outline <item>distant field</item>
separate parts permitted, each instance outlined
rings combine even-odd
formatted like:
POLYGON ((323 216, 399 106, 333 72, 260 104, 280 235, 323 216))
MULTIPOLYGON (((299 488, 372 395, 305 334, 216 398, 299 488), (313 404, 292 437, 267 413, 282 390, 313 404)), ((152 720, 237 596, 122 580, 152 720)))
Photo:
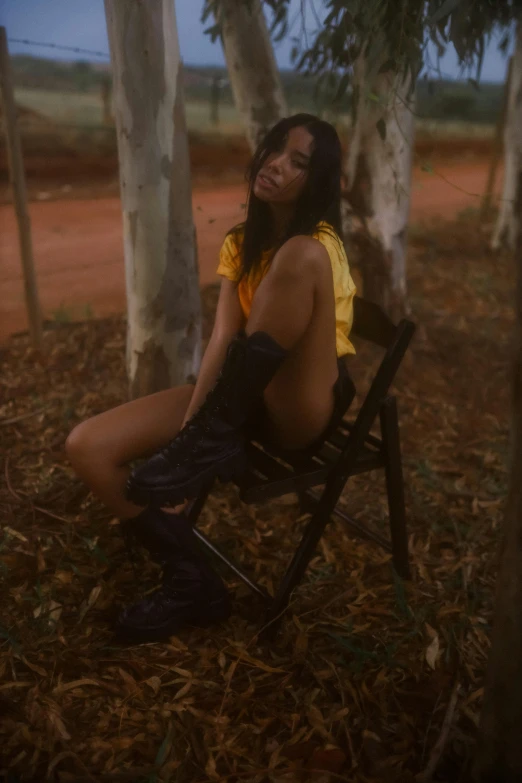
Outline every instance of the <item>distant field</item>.
POLYGON ((59 124, 71 124, 90 127, 102 125, 103 115, 102 103, 100 96, 94 93, 86 93, 67 91, 56 91, 26 88, 16 88, 15 93, 15 99, 18 104, 37 112, 59 124))
MULTIPOLYGON (((103 121, 103 108, 101 96, 95 93, 90 93, 66 91, 59 91, 25 88, 16 88, 15 93, 15 99, 19 105, 37 112, 57 124, 72 125, 88 128, 93 128, 101 125, 103 121)), ((235 107, 225 104, 219 108, 220 125, 216 128, 211 123, 209 103, 204 101, 189 101, 186 106, 188 127, 192 130, 199 131, 216 130, 224 132, 235 132, 240 130, 238 117, 235 107)))
MULTIPOLYGON (((86 129, 99 127, 103 120, 103 111, 101 97, 95 93, 18 88, 15 92, 16 101, 19 105, 35 111, 59 125, 74 126, 86 129)), ((220 106, 219 113, 220 122, 217 126, 212 123, 209 102, 201 100, 189 100, 186 105, 188 129, 195 132, 213 132, 226 135, 241 134, 242 129, 235 107, 226 102, 220 106)), ((435 119, 419 119, 417 123, 417 132, 422 134, 426 133, 437 137, 454 138, 471 137, 475 139, 486 139, 492 137, 494 130, 493 124, 435 119)), ((349 114, 331 114, 328 118, 334 121, 343 130, 349 127, 349 114)), ((297 111, 305 107, 294 106, 291 111, 297 111)))
MULTIPOLYGON (((417 85, 417 113, 419 117, 434 120, 466 122, 476 124, 493 124, 500 113, 503 99, 504 85, 482 82, 478 87, 465 80, 455 81, 446 79, 422 78, 417 85)), ((88 62, 77 62, 69 63, 30 56, 16 55, 11 58, 15 88, 30 90, 49 91, 60 94, 64 91, 81 94, 85 111, 89 115, 90 102, 99 107, 102 88, 110 85, 110 66, 101 67, 88 62)), ((301 108, 318 114, 324 108, 334 109, 344 115, 350 111, 350 91, 336 104, 334 100, 335 87, 320 87, 314 78, 289 70, 281 70, 280 75, 287 101, 292 109, 301 108)), ((225 83, 220 93, 224 109, 224 123, 228 124, 227 113, 233 105, 233 97, 226 70, 222 68, 199 66, 185 66, 185 93, 188 103, 203 107, 208 105, 216 77, 225 83)), ((196 111, 194 126, 208 125, 207 111, 202 109, 204 120, 200 121, 196 111)), ((62 114, 66 109, 58 105, 57 110, 62 114)))
POLYGON ((463 138, 484 139, 492 139, 495 133, 495 124, 476 123, 468 121, 456 121, 425 119, 418 119, 416 123, 416 133, 422 135, 429 134, 441 139, 459 139, 463 138))

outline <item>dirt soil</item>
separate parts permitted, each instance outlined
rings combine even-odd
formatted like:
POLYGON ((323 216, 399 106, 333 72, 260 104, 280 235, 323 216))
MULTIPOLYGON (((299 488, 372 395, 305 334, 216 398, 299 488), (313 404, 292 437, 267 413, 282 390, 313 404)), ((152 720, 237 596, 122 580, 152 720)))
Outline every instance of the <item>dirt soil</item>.
MULTIPOLYGON (((102 316, 124 312, 125 302, 121 213, 117 182, 110 180, 94 183, 78 178, 73 185, 63 184, 63 176, 40 183, 30 179, 30 193, 34 200, 30 204, 34 252, 40 297, 45 319, 73 320, 102 316)), ((215 281, 219 248, 228 229, 242 218, 245 198, 245 186, 237 169, 221 179, 212 171, 213 180, 206 180, 203 166, 195 183, 193 203, 197 231, 201 285, 215 281)), ((415 168, 412 201, 412 225, 436 217, 453 218, 465 209, 477 209, 485 186, 488 163, 483 158, 470 161, 446 163, 433 167, 433 173, 415 168)), ((0 210, 0 340, 27 327, 15 216, 11 204, 2 204, 0 210)))
MULTIPOLYGON (((26 336, 12 337, 3 351, 0 378, 0 432, 5 453, 0 484, 0 578, 2 594, 0 629, 0 775, 11 781, 63 783, 175 782, 400 783, 467 781, 474 757, 491 629, 492 601, 507 475, 513 274, 510 259, 487 252, 490 224, 478 232, 475 214, 458 220, 434 221, 412 232, 408 275, 413 316, 425 335, 415 337, 393 386, 399 405, 413 580, 405 584, 393 574, 389 554, 359 538, 340 520, 332 521, 284 618, 280 636, 270 646, 257 643, 263 607, 231 571, 220 569, 233 597, 233 616, 217 628, 186 630, 166 643, 127 648, 115 643, 110 629, 118 607, 134 600, 157 584, 158 570, 139 552, 134 569, 118 533, 118 523, 74 476, 62 450, 66 435, 77 422, 126 400, 125 318, 117 315, 84 323, 47 325, 43 355, 34 353, 26 336)), ((270 592, 275 589, 306 525, 293 496, 254 507, 241 503, 235 487, 227 484, 211 495, 198 527, 270 592)), ((55 274, 73 280, 83 242, 104 253, 100 226, 118 251, 118 202, 90 202, 89 221, 82 221, 83 203, 35 204, 34 216, 48 212, 63 230, 62 214, 76 205, 81 242, 71 230, 58 253, 60 233, 48 231, 49 245, 65 263, 55 274)), ((383 476, 376 472, 351 479, 341 501, 347 514, 387 535, 387 510, 383 476)), ((471 202, 453 188, 443 190, 432 177, 422 190, 416 189, 416 216, 447 210, 459 211, 471 202), (431 212, 421 212, 421 204, 432 203, 431 212)), ((350 365, 358 390, 356 409, 379 357, 360 345, 350 365)), ((208 194, 207 208, 235 209, 238 191, 208 194)), ((452 179, 473 191, 480 183, 480 170, 462 168, 452 179)), ((212 322, 216 286, 208 286, 203 297, 206 334, 212 322)), ((103 266, 90 265, 84 280, 107 274, 103 266)))

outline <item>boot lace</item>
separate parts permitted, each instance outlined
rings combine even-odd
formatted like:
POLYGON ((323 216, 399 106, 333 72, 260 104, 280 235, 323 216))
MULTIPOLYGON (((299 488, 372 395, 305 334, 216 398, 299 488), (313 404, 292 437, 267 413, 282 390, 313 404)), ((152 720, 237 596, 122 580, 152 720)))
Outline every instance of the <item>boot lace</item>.
POLYGON ((168 443, 161 453, 172 463, 180 464, 189 460, 192 451, 211 430, 208 416, 205 411, 201 408, 190 418, 182 429, 175 438, 168 443))
POLYGON ((189 460, 192 450, 208 435, 212 432, 211 422, 212 416, 219 415, 227 403, 225 392, 218 380, 215 386, 209 391, 202 405, 187 422, 175 438, 168 443, 161 453, 171 462, 180 464, 189 460))

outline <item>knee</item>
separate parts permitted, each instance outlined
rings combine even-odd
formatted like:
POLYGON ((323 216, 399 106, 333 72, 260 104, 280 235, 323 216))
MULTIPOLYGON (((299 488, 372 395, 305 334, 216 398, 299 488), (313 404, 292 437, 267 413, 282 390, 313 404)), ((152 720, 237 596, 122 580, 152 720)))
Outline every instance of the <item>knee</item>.
POLYGON ((270 273, 275 277, 289 278, 304 284, 314 284, 326 273, 331 273, 331 267, 327 251, 318 241, 310 237, 297 236, 287 241, 274 257, 270 267, 270 273))
POLYGON ((89 458, 96 449, 96 445, 92 436, 89 419, 77 425, 69 434, 65 442, 65 450, 68 458, 74 468, 80 466, 84 460, 89 458))

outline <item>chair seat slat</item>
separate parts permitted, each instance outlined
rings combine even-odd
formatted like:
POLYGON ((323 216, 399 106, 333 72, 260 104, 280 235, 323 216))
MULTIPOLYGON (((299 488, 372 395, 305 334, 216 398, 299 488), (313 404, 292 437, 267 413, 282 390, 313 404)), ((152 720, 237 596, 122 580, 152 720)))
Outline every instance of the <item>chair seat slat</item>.
MULTIPOLYGON (((382 440, 376 436, 369 433, 365 440, 369 445, 373 446, 378 449, 382 448, 382 440)), ((340 431, 348 433, 348 434, 352 432, 354 428, 354 424, 343 419, 340 423, 339 428, 340 431)))
MULTIPOLYGON (((262 449, 258 444, 250 443, 247 451, 249 463, 249 469, 239 483, 243 502, 257 502, 272 499, 284 494, 301 491, 324 483, 332 470, 337 464, 348 441, 348 436, 337 431, 320 449, 314 457, 307 456, 298 451, 294 452, 283 451, 273 454, 262 449)), ((381 453, 372 448, 364 447, 359 453, 352 474, 353 475, 385 467, 385 460, 381 453)))
POLYGON ((329 468, 316 463, 306 471, 296 472, 290 465, 285 465, 278 461, 271 455, 264 451, 257 445, 250 443, 247 452, 249 463, 249 468, 246 474, 239 481, 241 499, 245 502, 258 502, 275 498, 281 495, 299 491, 324 483, 329 472, 329 468))

